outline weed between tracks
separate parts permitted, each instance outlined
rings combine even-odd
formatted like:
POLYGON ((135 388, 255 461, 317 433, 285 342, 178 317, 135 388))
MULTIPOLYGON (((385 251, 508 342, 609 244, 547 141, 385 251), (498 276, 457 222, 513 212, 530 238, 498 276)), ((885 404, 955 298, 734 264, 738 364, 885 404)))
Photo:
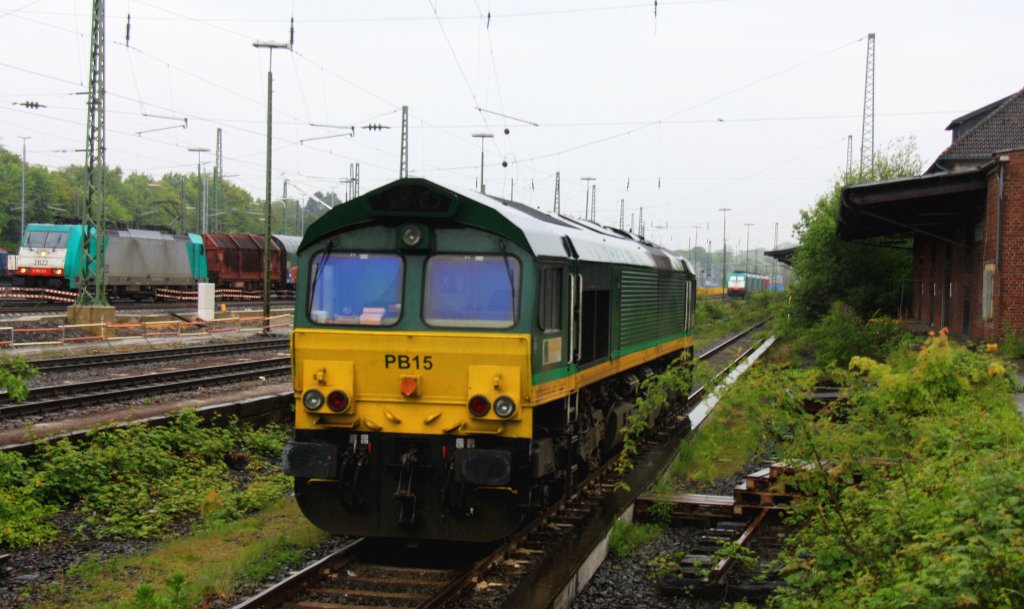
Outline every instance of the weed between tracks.
POLYGON ((89 609, 182 609, 208 603, 213 599, 229 597, 240 582, 261 582, 280 570, 283 565, 294 564, 301 560, 307 548, 323 542, 327 535, 306 522, 293 500, 281 500, 257 513, 239 520, 203 527, 186 536, 170 538, 146 552, 105 560, 87 559, 68 569, 66 581, 31 590, 31 599, 24 604, 27 609, 76 608, 89 609))

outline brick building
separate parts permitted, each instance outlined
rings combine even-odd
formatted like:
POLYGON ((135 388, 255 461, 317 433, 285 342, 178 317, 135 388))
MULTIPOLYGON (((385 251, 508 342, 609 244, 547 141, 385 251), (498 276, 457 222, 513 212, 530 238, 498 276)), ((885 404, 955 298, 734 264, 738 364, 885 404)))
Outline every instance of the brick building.
POLYGON ((1024 90, 955 119, 946 129, 952 132, 952 143, 922 176, 848 186, 843 190, 837 230, 841 239, 883 242, 887 239, 913 240, 913 262, 908 301, 902 306, 909 319, 935 329, 947 327, 951 335, 976 340, 1000 340, 1005 328, 1024 336, 1024 90))

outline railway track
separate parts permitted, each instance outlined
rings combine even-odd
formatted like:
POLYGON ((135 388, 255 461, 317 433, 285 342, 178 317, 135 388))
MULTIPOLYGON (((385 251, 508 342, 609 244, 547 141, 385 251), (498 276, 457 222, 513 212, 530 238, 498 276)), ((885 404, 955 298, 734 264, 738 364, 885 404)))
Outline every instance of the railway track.
POLYGON ((457 566, 435 567, 386 564, 370 556, 381 554, 382 547, 392 546, 360 537, 322 559, 311 564, 257 595, 235 605, 232 609, 269 609, 277 607, 287 607, 293 609, 352 609, 368 607, 413 607, 420 609, 440 607, 451 595, 454 589, 468 584, 473 572, 470 568, 457 566))
MULTIPOLYGON (((65 314, 69 305, 65 303, 57 303, 40 301, 36 302, 0 301, 0 316, 4 316, 20 314, 65 314)), ((148 302, 124 301, 112 303, 118 311, 169 311, 196 310, 196 302, 180 302, 170 301, 148 302)), ((228 300, 224 301, 218 301, 226 304, 232 309, 244 307, 257 307, 261 304, 259 300, 228 300)), ((276 307, 294 307, 294 300, 280 299, 272 299, 271 304, 276 307)))
POLYGON ((270 376, 291 374, 290 357, 286 356, 228 364, 224 364, 118 378, 33 388, 27 401, 17 403, 9 402, 6 393, 0 393, 0 418, 9 418, 128 399, 175 391, 191 389, 199 385, 215 385, 270 376))
MULTIPOLYGON (((432 609, 448 606, 472 586, 486 594, 490 588, 508 596, 504 599, 475 598, 466 606, 484 605, 514 607, 549 607, 561 592, 561 582, 555 588, 551 583, 573 578, 580 565, 573 555, 577 546, 588 549, 606 535, 613 519, 656 477, 671 458, 678 442, 691 428, 688 412, 706 391, 701 386, 664 417, 657 433, 644 442, 634 470, 622 477, 615 471, 615 459, 610 459, 586 478, 574 494, 558 502, 485 557, 465 568, 430 568, 444 551, 435 554, 432 560, 410 567, 376 563, 369 567, 353 558, 354 549, 371 541, 360 540, 309 566, 263 592, 236 605, 231 609, 348 609, 370 607, 400 607, 432 609), (361 580, 360 572, 376 574, 361 580)), ((722 357, 727 348, 749 338, 752 332, 763 324, 757 324, 701 353, 699 359, 722 357)), ((715 381, 751 352, 752 346, 729 363, 715 381)))
POLYGON ((102 365, 135 364, 147 362, 172 360, 215 355, 228 355, 274 349, 286 349, 289 345, 289 339, 269 339, 208 345, 200 345, 180 348, 125 352, 31 360, 28 362, 40 372, 49 373, 86 368, 102 365))

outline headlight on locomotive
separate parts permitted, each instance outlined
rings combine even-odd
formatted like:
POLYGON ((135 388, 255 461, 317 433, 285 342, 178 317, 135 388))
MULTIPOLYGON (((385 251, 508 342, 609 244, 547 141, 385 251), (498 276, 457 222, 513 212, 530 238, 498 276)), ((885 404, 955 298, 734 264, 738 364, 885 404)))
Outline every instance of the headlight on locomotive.
POLYGON ((516 410, 516 405, 514 400, 507 396, 501 396, 495 400, 493 407, 495 413, 498 417, 506 419, 512 416, 516 410))
POLYGON ((307 391, 303 394, 302 401, 304 405, 308 410, 313 411, 318 410, 324 403, 324 397, 322 393, 316 389, 312 389, 307 391))
POLYGON ((330 393, 327 398, 328 407, 333 411, 339 413, 345 412, 348 409, 350 402, 348 395, 344 392, 339 390, 335 390, 330 393))
POLYGON ((487 415, 490 410, 491 406, 490 402, 487 397, 478 394, 471 397, 468 403, 469 410, 472 415, 478 417, 483 417, 487 415))

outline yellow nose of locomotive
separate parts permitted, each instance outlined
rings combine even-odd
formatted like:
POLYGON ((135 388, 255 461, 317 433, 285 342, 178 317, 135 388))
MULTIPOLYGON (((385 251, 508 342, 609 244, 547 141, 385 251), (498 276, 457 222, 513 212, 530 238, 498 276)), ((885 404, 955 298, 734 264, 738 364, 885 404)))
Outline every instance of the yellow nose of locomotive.
POLYGON ((408 434, 489 434, 527 439, 531 431, 531 405, 528 394, 530 367, 530 335, 426 332, 391 334, 377 332, 299 329, 293 335, 296 429, 346 429, 357 431, 408 434))

